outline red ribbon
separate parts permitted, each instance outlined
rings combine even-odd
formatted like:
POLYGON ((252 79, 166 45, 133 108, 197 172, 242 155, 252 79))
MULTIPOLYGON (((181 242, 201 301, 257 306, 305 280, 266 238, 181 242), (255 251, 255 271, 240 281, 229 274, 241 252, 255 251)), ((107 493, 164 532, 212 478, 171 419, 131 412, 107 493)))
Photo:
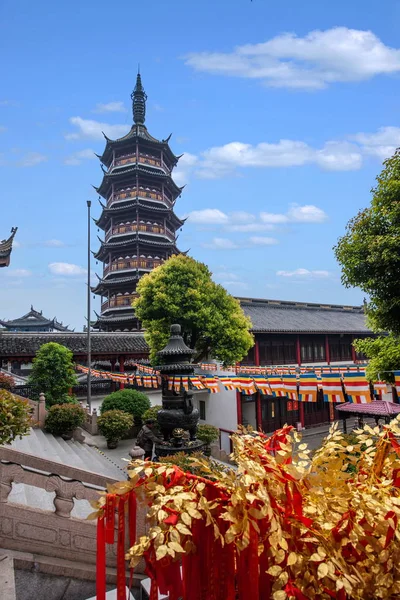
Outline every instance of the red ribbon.
MULTIPOLYGON (((129 531, 129 543, 131 548, 135 544, 136 538, 136 532, 137 510, 137 500, 136 495, 134 490, 131 490, 128 496, 129 519, 128 523, 129 531)), ((130 571, 130 589, 132 586, 133 576, 134 572, 133 568, 131 566, 130 571)))
POLYGON ((105 600, 106 596, 106 556, 105 533, 105 528, 104 517, 102 516, 98 518, 97 525, 97 549, 96 572, 96 600, 105 600))
POLYGON ((126 586, 125 563, 125 514, 124 510, 125 504, 125 497, 120 495, 118 506, 118 528, 117 551, 117 600, 126 600, 126 586))
POLYGON ((237 571, 238 593, 239 600, 247 600, 250 598, 255 600, 259 600, 259 572, 258 549, 258 534, 250 524, 249 534, 250 540, 248 546, 243 550, 237 553, 237 571))
POLYGON ((105 515, 105 540, 107 544, 114 544, 115 520, 115 506, 116 498, 114 494, 107 494, 106 498, 105 515))

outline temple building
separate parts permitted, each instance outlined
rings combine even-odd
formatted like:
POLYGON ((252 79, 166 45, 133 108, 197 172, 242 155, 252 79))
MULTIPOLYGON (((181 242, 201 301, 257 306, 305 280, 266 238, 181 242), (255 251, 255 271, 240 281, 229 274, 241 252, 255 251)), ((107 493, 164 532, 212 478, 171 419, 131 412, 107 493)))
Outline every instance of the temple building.
POLYGON ((102 209, 101 217, 94 222, 105 232, 105 239, 100 241, 100 248, 93 256, 103 263, 103 273, 96 286, 92 289, 94 293, 101 296, 101 312, 94 326, 101 331, 134 331, 141 328, 131 305, 136 295, 136 286, 139 279, 173 255, 180 253, 176 245, 177 231, 185 223, 174 214, 174 206, 183 189, 174 184, 171 174, 180 157, 175 156, 168 143, 171 136, 161 141, 151 136, 145 125, 146 97, 139 73, 132 96, 133 124, 128 134, 118 140, 110 140, 106 135, 106 147, 100 159, 104 175, 100 186, 96 190, 106 203, 100 202, 102 209))
POLYGON ((0 267, 8 267, 10 263, 10 257, 12 250, 13 241, 18 228, 14 226, 11 230, 11 234, 9 238, 5 240, 0 241, 0 267))
POLYGON ((57 321, 56 317, 49 319, 43 316, 42 311, 36 311, 32 305, 30 311, 21 317, 13 320, 4 321, 0 319, 0 326, 9 332, 71 332, 72 330, 68 329, 68 326, 64 326, 62 323, 57 321))

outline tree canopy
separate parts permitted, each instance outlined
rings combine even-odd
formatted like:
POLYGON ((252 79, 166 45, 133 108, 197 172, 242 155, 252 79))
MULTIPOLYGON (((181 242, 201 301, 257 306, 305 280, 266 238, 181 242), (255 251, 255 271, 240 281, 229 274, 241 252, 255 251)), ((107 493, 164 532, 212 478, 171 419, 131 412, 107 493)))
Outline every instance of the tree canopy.
POLYGON ((67 395, 70 387, 77 384, 77 379, 74 371, 73 354, 69 349, 52 341, 40 347, 33 361, 32 372, 29 379, 29 383, 37 390, 38 394, 42 392, 45 394, 47 404, 51 405, 65 401, 67 395))
POLYGON ((145 328, 145 336, 151 350, 151 361, 156 362, 156 353, 168 342, 170 325, 176 323, 181 325, 183 338, 188 345, 197 350, 199 359, 210 351, 215 358, 226 365, 240 361, 247 353, 254 343, 250 330, 251 322, 245 315, 238 301, 229 294, 224 288, 213 281, 211 272, 206 265, 184 255, 179 255, 171 258, 162 265, 140 279, 137 289, 140 297, 133 302, 136 313, 145 328))
POLYGON ((355 340, 354 345, 357 351, 364 354, 368 357, 369 361, 366 371, 367 378, 371 381, 383 380, 394 384, 394 376, 393 371, 400 370, 400 339, 392 335, 388 336, 380 336, 376 338, 368 338, 355 340))
POLYGON ((400 150, 398 149, 394 156, 384 162, 384 169, 377 178, 377 185, 372 191, 372 200, 369 207, 361 211, 348 223, 346 234, 340 238, 334 250, 337 258, 342 267, 342 282, 347 287, 359 287, 370 297, 366 307, 371 325, 374 329, 400 334, 400 214, 400 150))

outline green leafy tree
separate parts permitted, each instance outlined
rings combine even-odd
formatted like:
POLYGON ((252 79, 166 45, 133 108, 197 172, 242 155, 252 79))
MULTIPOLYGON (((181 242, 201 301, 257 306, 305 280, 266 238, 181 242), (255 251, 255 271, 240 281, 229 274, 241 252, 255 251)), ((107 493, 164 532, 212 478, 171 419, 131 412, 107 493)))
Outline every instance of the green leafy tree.
POLYGON ((31 425, 31 418, 32 410, 27 400, 15 396, 5 389, 0 389, 0 445, 10 443, 19 436, 21 438, 29 433, 29 429, 31 425))
POLYGON ((150 357, 154 365, 157 361, 156 354, 168 342, 170 326, 175 323, 181 324, 183 338, 187 345, 197 350, 199 360, 210 351, 214 357, 226 365, 234 364, 243 358, 254 343, 253 337, 250 332, 251 322, 245 315, 238 301, 229 294, 224 288, 213 281, 211 272, 206 265, 184 255, 179 255, 171 258, 139 281, 137 289, 139 297, 134 303, 135 312, 145 328, 145 336, 151 350, 150 357))
POLYGON ((377 338, 368 338, 355 340, 354 345, 357 351, 366 355, 369 361, 366 371, 367 378, 371 381, 376 381, 381 379, 390 383, 394 383, 394 378, 393 371, 400 370, 400 339, 392 335, 387 336, 381 336, 377 338))
POLYGON ((400 150, 398 149, 394 156, 384 162, 384 169, 377 178, 377 185, 372 191, 372 199, 369 207, 361 211, 348 223, 346 234, 340 238, 334 250, 342 269, 342 282, 347 287, 359 287, 370 297, 366 307, 369 321, 374 330, 392 332, 396 335, 400 335, 400 295, 399 291, 400 271, 400 150))
POLYGON ((117 410, 131 414, 134 418, 136 423, 141 423, 142 416, 150 407, 150 400, 144 393, 134 389, 124 389, 112 393, 105 397, 100 408, 101 414, 108 411, 117 410))
POLYGON ((29 378, 29 384, 35 388, 38 394, 42 392, 45 394, 47 405, 57 404, 65 401, 69 390, 72 386, 77 384, 77 379, 74 371, 73 354, 69 349, 59 344, 50 342, 40 347, 33 362, 32 372, 29 378))

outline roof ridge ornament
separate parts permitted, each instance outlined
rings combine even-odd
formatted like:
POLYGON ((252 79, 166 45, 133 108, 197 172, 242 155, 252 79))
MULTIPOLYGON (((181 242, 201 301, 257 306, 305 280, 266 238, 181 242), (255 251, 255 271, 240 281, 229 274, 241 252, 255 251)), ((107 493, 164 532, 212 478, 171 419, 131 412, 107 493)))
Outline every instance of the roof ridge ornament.
POLYGON ((134 90, 131 95, 132 102, 133 118, 135 124, 143 125, 145 121, 147 95, 146 94, 142 84, 140 72, 139 71, 137 75, 136 84, 134 90))

